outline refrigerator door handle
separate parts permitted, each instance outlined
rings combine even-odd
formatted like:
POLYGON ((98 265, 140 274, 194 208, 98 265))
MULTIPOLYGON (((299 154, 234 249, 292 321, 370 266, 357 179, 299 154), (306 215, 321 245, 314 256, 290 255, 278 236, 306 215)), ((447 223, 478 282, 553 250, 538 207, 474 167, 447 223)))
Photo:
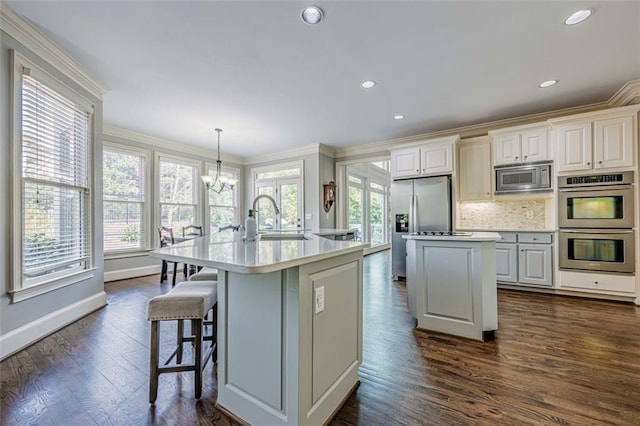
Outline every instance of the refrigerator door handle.
POLYGON ((408 228, 410 233, 416 232, 416 206, 417 197, 414 195, 410 197, 409 208, 409 226, 408 228))

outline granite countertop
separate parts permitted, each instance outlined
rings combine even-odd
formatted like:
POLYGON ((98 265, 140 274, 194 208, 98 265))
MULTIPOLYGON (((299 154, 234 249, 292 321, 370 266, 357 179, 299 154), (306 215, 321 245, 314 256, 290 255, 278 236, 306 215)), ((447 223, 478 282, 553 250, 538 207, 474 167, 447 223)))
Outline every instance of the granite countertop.
POLYGON ((555 229, 515 229, 489 228, 482 229, 480 228, 456 228, 457 231, 465 232, 504 232, 527 233, 552 233, 558 231, 555 229))
POLYGON ((358 230, 354 229, 341 229, 325 228, 321 228, 317 231, 319 232, 314 232, 315 235, 320 235, 318 236, 327 235, 346 234, 350 233, 354 233, 358 230))
POLYGON ((365 249, 370 244, 353 241, 333 241, 308 233, 304 234, 305 240, 261 240, 259 236, 256 241, 249 242, 244 241, 242 233, 228 233, 224 232, 200 237, 150 252, 151 257, 220 269, 240 273, 266 273, 285 269, 365 249))
POLYGON ((403 235, 403 239, 418 240, 429 240, 452 241, 497 241, 501 239, 500 235, 495 232, 470 232, 469 235, 453 235, 449 236, 443 235, 403 235))

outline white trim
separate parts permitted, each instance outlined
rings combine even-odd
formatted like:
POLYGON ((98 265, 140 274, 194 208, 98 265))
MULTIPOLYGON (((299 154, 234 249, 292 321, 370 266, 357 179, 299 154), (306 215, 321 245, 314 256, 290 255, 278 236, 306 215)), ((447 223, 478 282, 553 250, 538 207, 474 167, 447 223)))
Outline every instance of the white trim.
POLYGON ((82 271, 62 276, 56 275, 56 277, 50 281, 44 282, 29 286, 9 291, 12 298, 12 303, 17 303, 52 291, 88 280, 94 277, 97 268, 92 268, 90 269, 83 269, 82 271))
POLYGON ((150 252, 156 249, 151 248, 149 249, 129 251, 124 250, 122 251, 117 251, 106 253, 104 255, 104 260, 109 260, 125 258, 148 256, 149 252, 150 252))
POLYGON ((640 105, 631 105, 622 107, 614 108, 574 115, 548 120, 548 123, 554 125, 565 122, 571 121, 571 122, 580 120, 589 121, 596 119, 605 119, 611 117, 616 117, 623 113, 636 114, 640 111, 640 105))
POLYGON ((104 281, 105 283, 113 281, 140 277, 149 275, 160 274, 161 265, 150 265, 152 266, 138 267, 118 270, 106 272, 104 274, 104 281))
POLYGON ((51 41, 33 25, 26 20, 3 2, 0 5, 1 18, 0 23, 1 29, 21 44, 54 67, 63 74, 67 76, 93 95, 101 99, 103 95, 107 92, 107 88, 93 75, 88 71, 79 63, 51 41))
POLYGON ((609 103, 612 107, 619 106, 624 106, 630 104, 636 98, 640 97, 640 79, 634 80, 628 82, 621 88, 610 98, 609 103))
POLYGON ((315 145, 310 145, 277 153, 248 157, 244 157, 244 165, 249 165, 258 163, 262 163, 274 161, 287 160, 296 157, 315 154, 323 154, 335 159, 336 150, 328 146, 320 144, 315 145))
POLYGON ((107 294, 103 291, 100 292, 73 304, 67 306, 0 336, 0 360, 4 359, 9 356, 77 320, 107 305, 107 294))
MULTIPOLYGON (((103 127, 103 133, 105 137, 114 137, 119 138, 154 146, 152 147, 174 151, 184 151, 184 142, 179 142, 166 139, 118 127, 104 122, 103 127)), ((213 161, 217 158, 217 151, 189 144, 189 153, 213 161)), ((244 163, 244 158, 228 154, 221 153, 221 161, 243 165, 244 163)))

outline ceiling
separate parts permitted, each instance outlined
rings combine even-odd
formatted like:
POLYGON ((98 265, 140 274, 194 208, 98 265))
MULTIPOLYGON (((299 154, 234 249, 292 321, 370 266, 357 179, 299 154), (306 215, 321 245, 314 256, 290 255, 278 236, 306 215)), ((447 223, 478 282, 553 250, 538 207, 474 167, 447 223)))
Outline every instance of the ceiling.
POLYGON ((221 151, 242 157, 281 152, 318 143, 341 148, 608 100, 626 82, 640 78, 640 2, 530 1, 492 2, 374 1, 313 1, 324 10, 324 21, 312 27, 299 18, 306 2, 296 1, 4 1, 7 5, 36 24, 39 29, 86 68, 109 90, 104 97, 104 121, 116 126, 191 145, 214 148, 217 139, 213 128, 222 127, 221 151), (595 9, 590 19, 573 27, 562 24, 565 18, 584 6, 595 9), (538 83, 554 78, 560 82, 551 88, 539 89, 538 83), (359 84, 366 79, 379 83, 367 91, 359 84), (401 121, 392 119, 397 113, 407 117, 401 121))

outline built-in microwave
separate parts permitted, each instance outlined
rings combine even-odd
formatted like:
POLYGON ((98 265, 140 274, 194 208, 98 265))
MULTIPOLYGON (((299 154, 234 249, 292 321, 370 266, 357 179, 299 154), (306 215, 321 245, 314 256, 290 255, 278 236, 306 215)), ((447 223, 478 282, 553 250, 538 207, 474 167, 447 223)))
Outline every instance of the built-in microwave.
POLYGON ((545 162, 543 163, 537 163, 518 165, 495 167, 495 194, 501 194, 527 192, 534 192, 551 191, 551 162, 545 162))

